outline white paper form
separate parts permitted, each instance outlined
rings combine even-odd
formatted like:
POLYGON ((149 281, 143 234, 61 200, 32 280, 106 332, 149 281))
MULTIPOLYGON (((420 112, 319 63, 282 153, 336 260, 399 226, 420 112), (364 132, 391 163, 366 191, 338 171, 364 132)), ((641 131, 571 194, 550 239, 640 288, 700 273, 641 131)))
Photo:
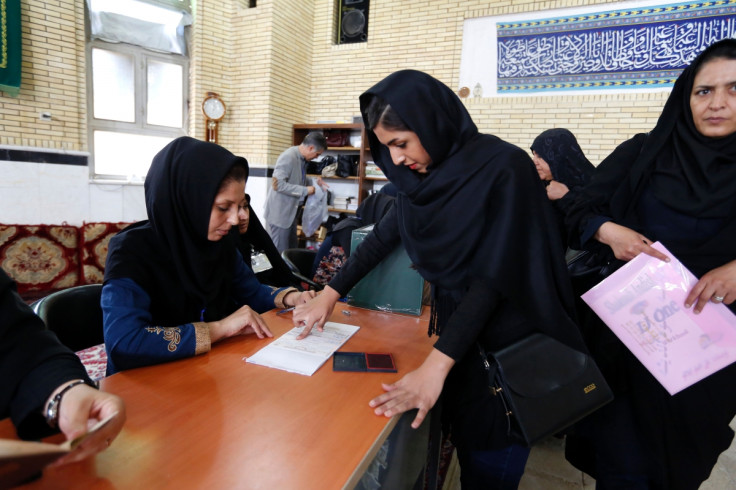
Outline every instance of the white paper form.
POLYGON ((361 327, 357 326, 333 322, 325 322, 324 331, 320 332, 315 328, 311 331, 310 335, 300 341, 296 339, 304 327, 296 327, 285 333, 275 341, 260 350, 246 360, 246 362, 310 376, 361 327))

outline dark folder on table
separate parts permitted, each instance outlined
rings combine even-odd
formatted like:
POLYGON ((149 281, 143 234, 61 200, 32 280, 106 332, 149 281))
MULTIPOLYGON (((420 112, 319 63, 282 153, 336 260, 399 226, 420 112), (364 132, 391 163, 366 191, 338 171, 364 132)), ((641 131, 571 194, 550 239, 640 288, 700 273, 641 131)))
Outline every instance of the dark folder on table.
MULTIPOLYGON (((422 296, 424 285, 424 280, 414 268, 403 246, 399 245, 396 249, 358 283, 347 295, 348 304, 355 306, 377 310, 416 315, 421 314, 422 296)), ((374 225, 369 225, 352 231, 351 250, 355 250, 372 229, 374 225)))

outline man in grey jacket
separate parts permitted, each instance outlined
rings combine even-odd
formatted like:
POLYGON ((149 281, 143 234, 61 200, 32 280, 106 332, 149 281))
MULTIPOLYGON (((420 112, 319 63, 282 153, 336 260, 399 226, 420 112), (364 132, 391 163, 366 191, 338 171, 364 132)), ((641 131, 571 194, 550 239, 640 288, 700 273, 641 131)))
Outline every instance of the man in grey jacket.
MULTIPOLYGON (((297 248, 297 222, 296 217, 299 204, 309 195, 315 194, 315 186, 307 185, 306 170, 306 162, 317 158, 327 147, 324 135, 320 132, 309 132, 300 145, 291 147, 283 152, 278 158, 272 177, 272 184, 268 190, 264 217, 267 224, 267 230, 279 253, 288 248, 297 248)), ((321 187, 326 187, 320 178, 316 183, 321 187)))

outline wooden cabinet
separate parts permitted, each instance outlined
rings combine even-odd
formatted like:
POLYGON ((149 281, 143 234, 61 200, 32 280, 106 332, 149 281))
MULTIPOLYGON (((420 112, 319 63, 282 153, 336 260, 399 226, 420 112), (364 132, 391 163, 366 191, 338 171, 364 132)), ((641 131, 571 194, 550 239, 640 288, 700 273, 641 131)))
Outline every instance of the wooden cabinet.
MULTIPOLYGON (((343 178, 337 176, 323 179, 331 186, 333 197, 356 197, 358 204, 371 193, 387 181, 384 177, 366 176, 365 170, 367 161, 372 161, 370 149, 366 135, 365 129, 362 123, 336 123, 332 124, 294 124, 293 129, 293 145, 299 145, 308 133, 314 131, 320 131, 324 132, 337 130, 349 132, 351 136, 346 146, 328 146, 324 154, 336 156, 342 154, 357 155, 359 159, 357 175, 343 178), (355 146, 350 145, 356 143, 359 136, 359 143, 355 146)), ((355 210, 348 210, 331 207, 329 211, 335 213, 343 212, 355 214, 355 210)), ((312 178, 318 175, 307 175, 312 178)))

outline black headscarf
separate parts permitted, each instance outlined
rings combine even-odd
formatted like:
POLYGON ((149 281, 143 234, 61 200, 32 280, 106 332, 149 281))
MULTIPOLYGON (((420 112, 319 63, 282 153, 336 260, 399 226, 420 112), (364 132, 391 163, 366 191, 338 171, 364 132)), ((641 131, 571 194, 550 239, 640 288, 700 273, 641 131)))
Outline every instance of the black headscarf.
POLYGON ((301 290, 303 289, 298 278, 295 277, 279 253, 255 212, 250 204, 251 200, 249 195, 245 194, 250 215, 248 228, 245 233, 239 235, 238 243, 238 247, 246 262, 250 267, 250 258, 253 250, 261 251, 267 256, 272 268, 257 274, 256 275, 260 283, 278 287, 296 287, 301 290))
POLYGON ((547 130, 538 135, 532 143, 531 148, 534 152, 546 161, 549 166, 553 179, 565 185, 572 191, 585 185, 593 173, 595 168, 585 156, 573 133, 566 129, 557 128, 547 130))
MULTIPOLYGON (((719 218, 722 225, 718 231, 695 242, 691 239, 662 241, 668 250, 698 277, 736 259, 736 211, 733 199, 736 193, 735 135, 717 139, 702 137, 693 126, 689 100, 696 71, 713 51, 727 45, 736 46, 736 40, 727 39, 711 45, 684 70, 676 82, 655 128, 648 135, 638 135, 621 145, 598 166, 590 183, 580 194, 570 215, 570 229, 579 236, 591 220, 601 216, 612 218, 614 222, 638 231, 652 239, 658 239, 639 217, 645 191, 651 188, 658 200, 681 213, 694 218, 719 218)), ((732 388, 736 373, 736 364, 732 364, 673 396, 668 393, 602 322, 592 316, 586 330, 594 335, 591 350, 615 392, 630 390, 635 427, 646 443, 646 454, 659 463, 649 465, 661 480, 661 488, 696 488, 708 476, 720 453, 729 445, 734 435, 728 425, 736 413, 736 393, 732 388)), ((669 222, 664 226, 677 227, 669 222)), ((736 310, 736 302, 729 307, 736 310)))
POLYGON ((736 50, 736 40, 725 39, 708 47, 684 70, 676 82, 655 128, 651 131, 647 143, 647 151, 642 155, 641 164, 655 159, 658 178, 653 181, 653 192, 658 199, 671 208, 686 214, 703 218, 722 218, 731 215, 736 204, 736 196, 730 189, 730 184, 736 180, 736 133, 719 139, 706 137, 699 133, 694 124, 690 104, 690 99, 696 74, 705 59, 716 49, 731 44, 736 50))
POLYGON ((546 224, 553 216, 533 164, 526 152, 494 136, 480 134, 460 99, 446 85, 426 74, 411 69, 391 74, 360 96, 360 102, 364 120, 368 121, 365 110, 375 95, 387 102, 416 135, 432 160, 427 174, 421 175, 402 165, 393 165, 388 147, 381 144, 372 130, 367 131, 372 154, 377 164, 399 191, 395 203, 402 243, 420 274, 434 286, 438 320, 440 327, 448 313, 438 295, 445 290, 456 300, 474 279, 482 280, 549 334, 573 345, 579 345, 572 318, 572 295, 563 258, 564 252, 554 229, 546 224))
POLYGON ((704 137, 698 133, 693 124, 689 101, 696 71, 714 50, 729 46, 736 48, 736 40, 726 39, 715 43, 704 50, 682 73, 677 80, 654 129, 647 135, 639 135, 624 143, 598 166, 589 184, 577 198, 569 214, 567 224, 574 238, 582 235, 590 219, 595 216, 611 217, 615 222, 650 236, 651 230, 645 230, 640 221, 638 207, 645 189, 650 188, 657 199, 672 209, 690 217, 722 219, 724 224, 720 232, 704 239, 696 248, 689 239, 679 243, 671 241, 664 244, 676 256, 697 276, 732 260, 732 252, 736 247, 736 193, 733 186, 736 181, 736 134, 717 139, 704 137))
POLYGON ((190 137, 180 137, 163 148, 154 158, 145 180, 145 197, 148 220, 130 226, 111 239, 105 270, 105 281, 117 278, 131 278, 151 296, 151 310, 154 322, 166 326, 199 320, 201 311, 206 308, 205 321, 219 319, 232 311, 234 305, 230 299, 230 285, 234 274, 237 227, 232 228, 230 234, 215 242, 207 240, 209 224, 213 203, 223 179, 234 165, 239 164, 248 169, 247 161, 216 144, 200 141, 190 137))

